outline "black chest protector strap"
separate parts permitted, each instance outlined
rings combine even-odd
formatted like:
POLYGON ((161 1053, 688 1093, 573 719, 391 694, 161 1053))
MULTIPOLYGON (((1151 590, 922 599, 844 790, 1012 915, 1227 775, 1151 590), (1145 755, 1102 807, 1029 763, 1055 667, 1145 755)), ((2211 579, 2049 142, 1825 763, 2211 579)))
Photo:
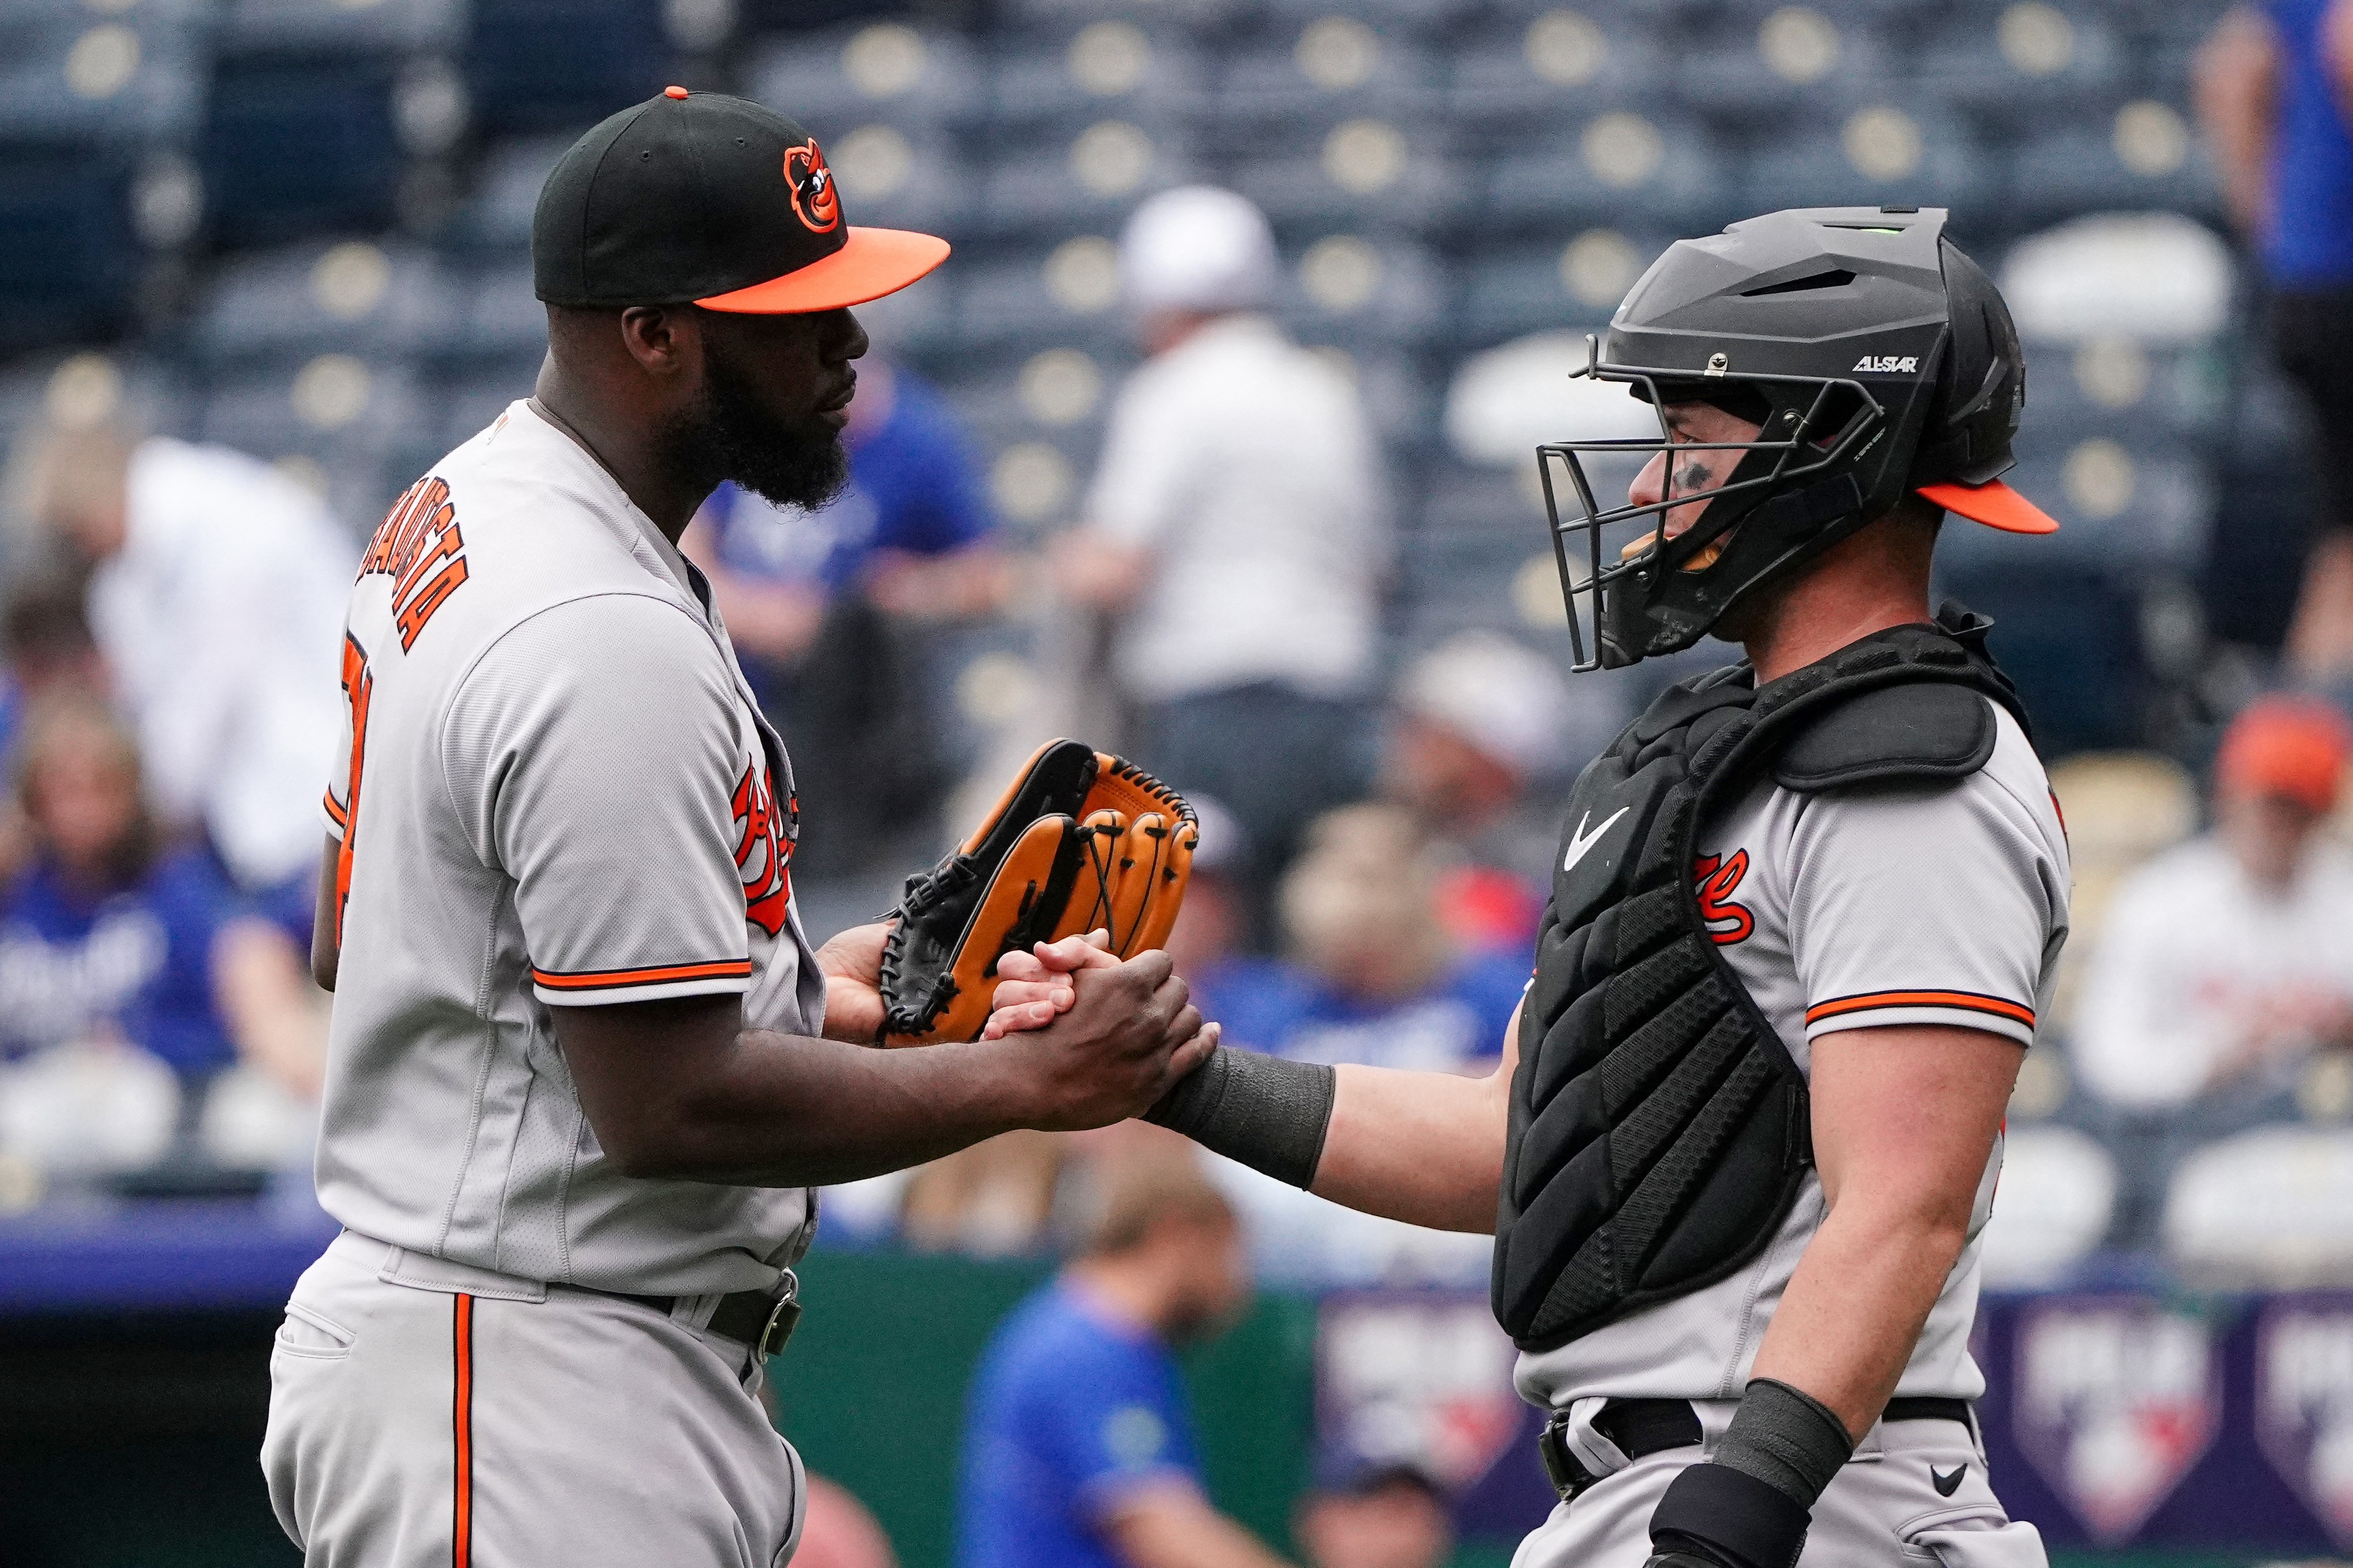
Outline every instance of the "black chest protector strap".
POLYGON ((1757 689, 1745 663, 1671 688, 1581 774, 1570 802, 1552 897, 1537 938, 1535 974, 1523 1007, 1496 1233, 1492 1299, 1498 1320, 1523 1350, 1550 1350, 1619 1317, 1702 1287, 1746 1264, 1774 1236, 1811 1161, 1804 1076, 1710 937, 1694 883, 1697 826, 1770 770, 1784 787, 1808 791, 1887 780, 1961 779, 1983 765, 1995 742, 1991 698, 2025 721, 2013 689, 1982 649, 1988 622, 1949 604, 1936 622, 1883 630, 1757 689))

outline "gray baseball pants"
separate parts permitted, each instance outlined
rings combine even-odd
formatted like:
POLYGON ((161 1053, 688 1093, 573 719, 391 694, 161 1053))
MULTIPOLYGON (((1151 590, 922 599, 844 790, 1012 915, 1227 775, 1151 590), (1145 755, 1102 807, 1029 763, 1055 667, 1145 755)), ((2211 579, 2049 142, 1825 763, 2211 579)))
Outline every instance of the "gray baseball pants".
POLYGON ((278 1521, 315 1568, 781 1568, 797 1543, 806 1491, 799 1458, 772 1427, 761 1399, 764 1373, 746 1345, 694 1326, 713 1299, 684 1298, 667 1320, 642 1304, 428 1259, 346 1231, 297 1282, 271 1357, 271 1408, 260 1459, 278 1521))
MULTIPOLYGON (((1951 1420, 1907 1420, 1874 1426, 1818 1501, 1799 1568, 2048 1568, 2042 1539, 2032 1524, 2010 1521, 1990 1488, 1980 1442, 1975 1431, 1951 1420)), ((1683 1468, 1704 1458, 1730 1421, 1736 1401, 1694 1401, 1705 1437, 1702 1447, 1665 1450, 1630 1462, 1588 1425, 1603 1401, 1578 1401, 1570 1445, 1588 1471, 1602 1478, 1553 1512, 1518 1548, 1512 1568, 1641 1568, 1650 1554, 1649 1519, 1670 1482, 1683 1468)))

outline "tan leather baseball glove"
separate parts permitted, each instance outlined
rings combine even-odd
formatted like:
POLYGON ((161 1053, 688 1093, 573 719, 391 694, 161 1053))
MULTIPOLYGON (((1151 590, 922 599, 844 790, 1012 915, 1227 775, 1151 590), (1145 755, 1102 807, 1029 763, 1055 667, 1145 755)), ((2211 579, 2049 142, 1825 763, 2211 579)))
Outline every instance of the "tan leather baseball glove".
POLYGON ((1101 929, 1109 932, 1112 950, 1123 958, 1163 945, 1181 907, 1199 830, 1195 812, 1174 790, 1126 761, 1065 738, 1039 748, 970 838, 932 869, 908 879, 880 964, 885 1046, 912 1046, 976 1039, 989 1017, 998 961, 1006 952, 1101 929))

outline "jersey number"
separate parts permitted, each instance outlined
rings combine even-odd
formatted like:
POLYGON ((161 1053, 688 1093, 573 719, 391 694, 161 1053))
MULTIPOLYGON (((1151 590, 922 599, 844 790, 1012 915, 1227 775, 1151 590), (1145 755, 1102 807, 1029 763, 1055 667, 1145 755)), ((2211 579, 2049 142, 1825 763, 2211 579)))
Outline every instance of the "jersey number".
MULTIPOLYGON (((345 794, 341 811, 343 831, 336 855, 333 894, 333 931, 338 951, 342 946, 345 910, 352 881, 354 851, 359 825, 359 812, 366 731, 374 679, 364 648, 347 633, 343 654, 341 681, 349 709, 352 736, 345 794)), ((328 802, 331 813, 336 806, 331 792, 328 802)))

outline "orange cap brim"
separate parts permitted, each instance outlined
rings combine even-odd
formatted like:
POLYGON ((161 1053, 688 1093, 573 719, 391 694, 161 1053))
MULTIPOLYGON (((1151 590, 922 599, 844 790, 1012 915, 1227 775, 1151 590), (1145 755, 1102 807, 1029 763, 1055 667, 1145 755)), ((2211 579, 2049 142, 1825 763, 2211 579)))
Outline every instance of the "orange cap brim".
POLYGON ((849 228, 843 247, 818 260, 766 281, 693 301, 713 310, 741 313, 800 313, 828 310, 863 303, 896 291, 929 273, 945 259, 951 248, 944 239, 912 231, 855 226, 849 228))
POLYGON ((1916 493, 1949 511, 2006 531, 2031 534, 2046 534, 2058 531, 2059 522, 2005 484, 1995 481, 1978 486, 1942 483, 1920 487, 1916 493))

